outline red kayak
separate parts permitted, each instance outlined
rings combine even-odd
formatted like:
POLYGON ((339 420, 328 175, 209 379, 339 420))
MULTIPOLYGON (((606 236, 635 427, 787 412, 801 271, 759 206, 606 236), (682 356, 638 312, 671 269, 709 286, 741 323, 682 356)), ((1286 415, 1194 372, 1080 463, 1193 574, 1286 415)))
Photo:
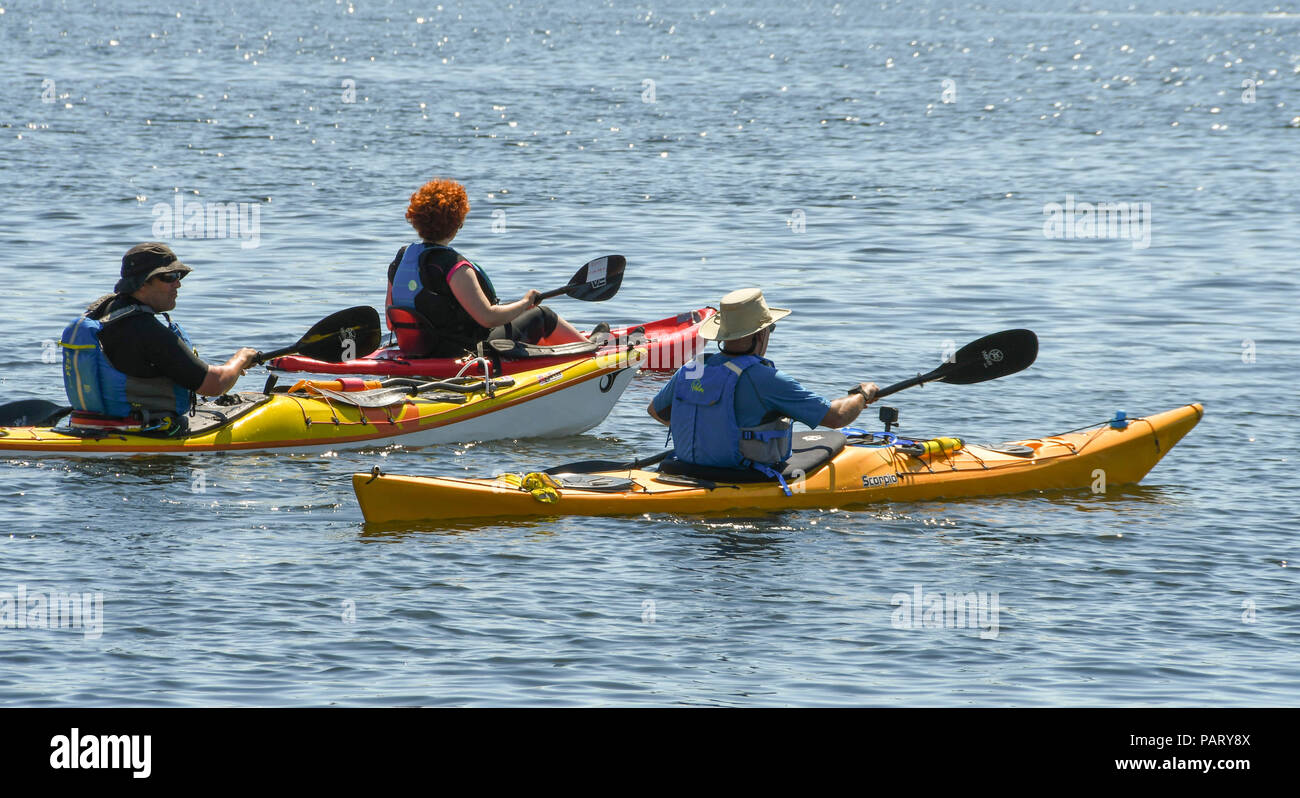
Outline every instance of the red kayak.
POLYGON ((324 374, 341 374, 444 378, 456 375, 480 354, 491 359, 498 374, 509 374, 563 364, 577 359, 614 353, 639 345, 648 351, 641 369, 672 372, 694 357, 704 345, 698 331, 702 322, 717 311, 711 306, 648 323, 613 329, 590 344, 570 344, 553 347, 525 345, 512 342, 483 342, 480 353, 460 358, 414 358, 405 356, 396 346, 379 349, 364 358, 332 363, 301 356, 281 357, 268 362, 270 368, 282 371, 324 374))

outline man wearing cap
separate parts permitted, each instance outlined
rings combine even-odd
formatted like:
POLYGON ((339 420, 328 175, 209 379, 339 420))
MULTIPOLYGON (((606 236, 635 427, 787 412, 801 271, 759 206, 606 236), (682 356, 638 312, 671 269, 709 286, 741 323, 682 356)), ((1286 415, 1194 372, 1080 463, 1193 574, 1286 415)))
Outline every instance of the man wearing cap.
POLYGON ((175 307, 181 279, 193 270, 178 260, 174 252, 165 244, 150 241, 133 247, 123 256, 120 276, 113 293, 95 300, 81 317, 68 326, 63 335, 65 389, 75 411, 111 418, 136 418, 148 425, 159 422, 173 430, 183 426, 183 418, 194 402, 195 394, 218 395, 230 390, 256 356, 256 349, 242 348, 224 365, 212 366, 199 359, 183 329, 166 314, 175 307), (155 318, 161 312, 166 324, 155 318))
POLYGON ((863 383, 851 390, 849 395, 827 402, 775 368, 772 362, 763 358, 776 322, 792 311, 768 307, 759 288, 735 290, 723 297, 719 311, 701 326, 700 337, 722 342, 722 352, 704 355, 681 368, 650 403, 648 414, 670 428, 678 460, 695 465, 723 468, 757 467, 761 472, 790 456, 791 418, 811 427, 839 428, 852 422, 875 398, 878 388, 874 383, 863 383))

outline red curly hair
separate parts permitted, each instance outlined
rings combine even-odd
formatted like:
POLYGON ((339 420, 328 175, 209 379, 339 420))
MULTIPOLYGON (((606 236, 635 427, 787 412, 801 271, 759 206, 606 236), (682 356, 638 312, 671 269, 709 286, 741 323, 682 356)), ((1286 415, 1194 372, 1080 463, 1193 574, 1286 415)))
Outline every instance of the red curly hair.
POLYGON ((425 241, 438 241, 454 234, 460 227, 469 210, 470 206, 464 186, 454 180, 444 179, 434 179, 425 184, 412 194, 406 214, 406 218, 425 241))

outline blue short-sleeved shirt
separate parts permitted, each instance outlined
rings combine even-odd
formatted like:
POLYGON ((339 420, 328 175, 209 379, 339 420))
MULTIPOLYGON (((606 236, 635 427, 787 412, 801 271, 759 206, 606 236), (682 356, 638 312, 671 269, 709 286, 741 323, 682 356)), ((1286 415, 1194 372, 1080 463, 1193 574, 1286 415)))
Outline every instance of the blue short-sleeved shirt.
MULTIPOLYGON (((760 425, 768 413, 774 411, 803 423, 815 429, 830 409, 830 404, 773 366, 759 363, 746 370, 739 379, 735 393, 735 408, 738 427, 750 427, 760 425)), ((656 396, 653 401, 654 410, 661 416, 671 407, 676 383, 689 368, 689 364, 676 372, 673 377, 656 396)), ((720 352, 707 354, 705 365, 716 365, 733 357, 720 352)))

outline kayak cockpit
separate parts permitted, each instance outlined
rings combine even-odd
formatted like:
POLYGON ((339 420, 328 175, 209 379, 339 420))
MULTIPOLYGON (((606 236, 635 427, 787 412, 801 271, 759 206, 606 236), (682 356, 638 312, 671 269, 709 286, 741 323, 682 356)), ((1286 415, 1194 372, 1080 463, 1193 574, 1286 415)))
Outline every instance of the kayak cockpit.
MULTIPOLYGON (((782 464, 781 477, 787 481, 803 480, 826 465, 846 447, 848 440, 846 435, 836 430, 812 430, 805 432, 793 432, 792 455, 782 464)), ((771 481, 773 478, 754 469, 735 469, 700 466, 669 457, 659 465, 658 473, 706 481, 735 484, 771 481)))
POLYGON ((253 392, 238 392, 212 398, 196 406, 192 412, 184 416, 185 424, 178 427, 167 425, 151 426, 138 420, 101 419, 88 414, 71 413, 63 425, 53 427, 51 431, 59 434, 87 438, 97 438, 111 435, 128 434, 144 437, 173 438, 178 436, 191 437, 203 434, 225 426, 271 399, 268 394, 253 392))

